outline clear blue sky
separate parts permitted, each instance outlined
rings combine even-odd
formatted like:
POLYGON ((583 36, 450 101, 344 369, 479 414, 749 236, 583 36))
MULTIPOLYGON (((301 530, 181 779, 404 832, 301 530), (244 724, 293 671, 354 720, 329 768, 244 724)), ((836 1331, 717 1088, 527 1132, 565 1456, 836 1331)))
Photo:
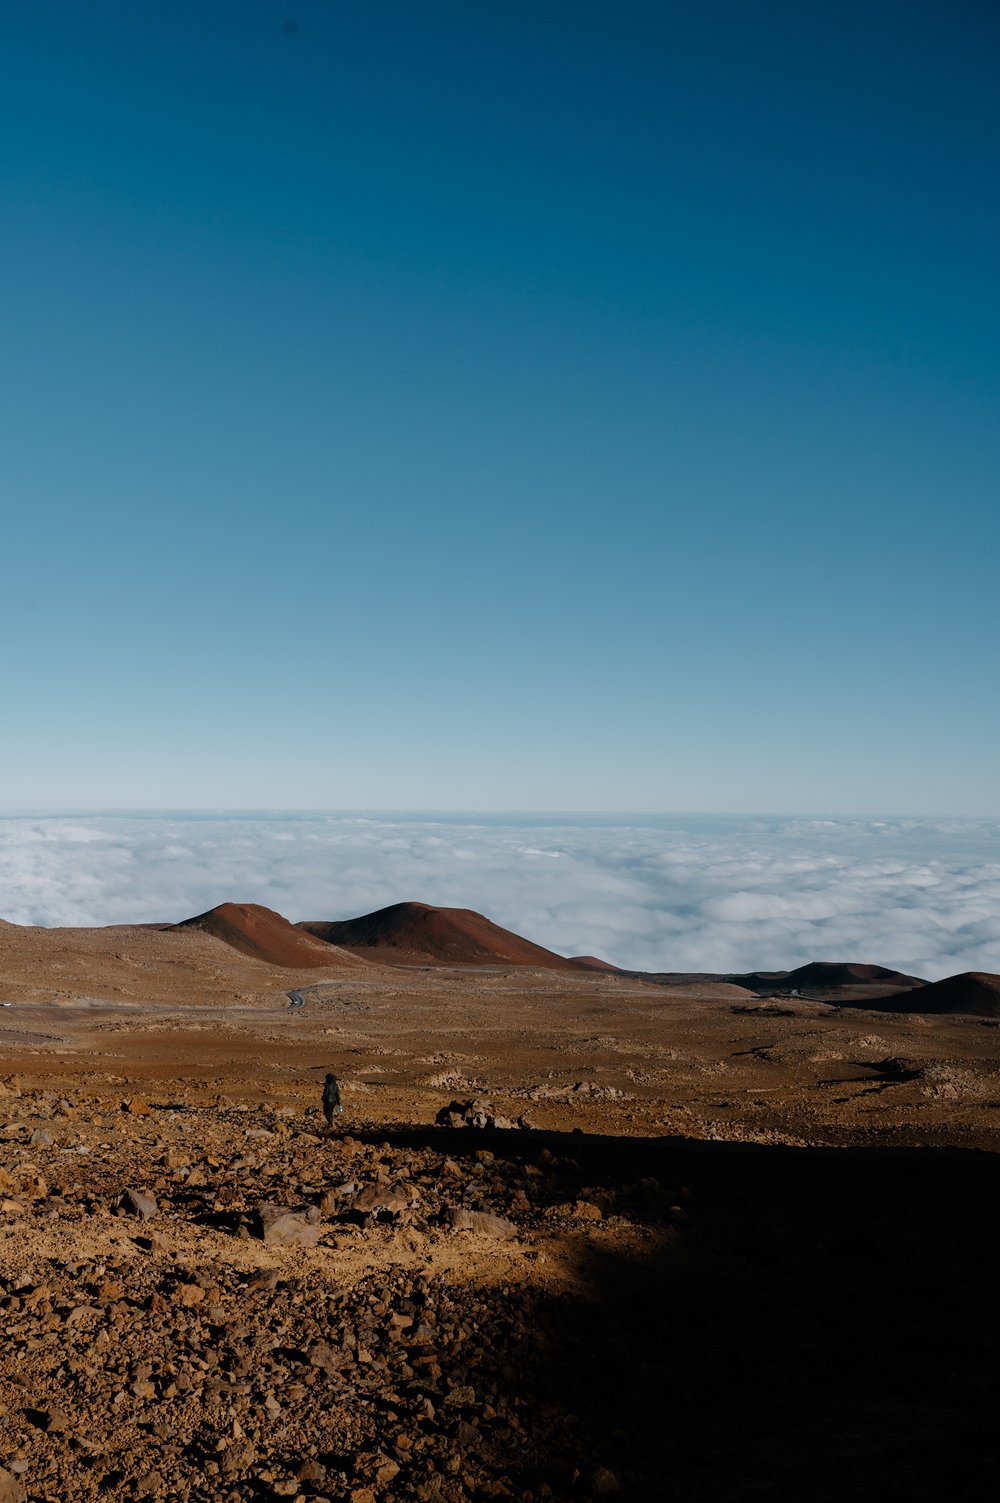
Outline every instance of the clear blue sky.
POLYGON ((1000 11, 972 0, 656 3, 335 3, 331 0, 121 4, 41 0, 6 11, 0 81, 1 623, 4 647, 0 774, 2 807, 396 807, 1000 812, 998 658, 1000 11))

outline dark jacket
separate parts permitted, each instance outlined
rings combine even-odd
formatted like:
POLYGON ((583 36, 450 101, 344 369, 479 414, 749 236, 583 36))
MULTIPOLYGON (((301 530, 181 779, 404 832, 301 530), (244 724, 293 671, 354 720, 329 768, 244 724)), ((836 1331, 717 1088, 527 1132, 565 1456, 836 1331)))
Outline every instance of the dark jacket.
POLYGON ((336 1079, 325 1081, 324 1086, 322 1099, 324 1108, 334 1108, 341 1105, 341 1099, 339 1085, 336 1079))

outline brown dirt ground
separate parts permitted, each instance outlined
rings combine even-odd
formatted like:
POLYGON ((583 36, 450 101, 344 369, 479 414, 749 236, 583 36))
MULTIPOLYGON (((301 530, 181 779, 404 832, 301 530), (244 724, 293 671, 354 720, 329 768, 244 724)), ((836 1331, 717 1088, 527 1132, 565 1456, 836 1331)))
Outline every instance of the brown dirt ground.
POLYGON ((601 973, 358 965, 296 972, 265 965, 200 932, 0 929, 0 1110, 0 1469, 0 1499, 241 1499, 420 1500, 628 1498, 677 1500, 986 1497, 997 1465, 995 1402, 1000 1306, 995 1280, 1000 1033, 992 1021, 877 1013, 796 1000, 696 996, 601 973), (271 1247, 255 1235, 258 1202, 319 1209, 315 1246, 271 1247), (431 1125, 442 1105, 477 1096, 536 1130, 452 1131, 431 1125), (322 1076, 332 1068, 343 1082, 345 1131, 326 1139, 317 1108, 322 1076), (464 1207, 502 1216, 510 1234, 451 1231, 448 1213, 464 1207), (126 1186, 151 1190, 160 1207, 149 1223, 116 1212, 126 1186), (365 1212, 354 1201, 396 1188, 385 1209, 365 1212))

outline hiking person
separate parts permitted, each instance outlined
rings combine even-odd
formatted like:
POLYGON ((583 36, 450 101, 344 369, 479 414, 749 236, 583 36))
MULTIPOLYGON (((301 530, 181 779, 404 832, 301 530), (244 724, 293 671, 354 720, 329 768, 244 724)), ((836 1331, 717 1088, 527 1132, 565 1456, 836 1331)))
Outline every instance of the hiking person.
POLYGON ((322 1098, 323 1111, 328 1129, 332 1128, 334 1115, 342 1113, 342 1108, 339 1084, 336 1077, 333 1073, 327 1073, 325 1080, 322 1098))

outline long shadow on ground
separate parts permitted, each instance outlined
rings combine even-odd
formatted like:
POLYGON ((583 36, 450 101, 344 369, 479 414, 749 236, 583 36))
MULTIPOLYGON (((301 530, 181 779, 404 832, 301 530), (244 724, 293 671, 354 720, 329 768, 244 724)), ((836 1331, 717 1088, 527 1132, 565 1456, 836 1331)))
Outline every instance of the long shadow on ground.
POLYGON ((534 1403, 571 1420, 564 1444, 554 1440, 543 1464, 510 1458, 521 1496, 585 1496, 619 1484, 621 1497, 703 1503, 736 1500, 978 1499, 993 1495, 1000 1465, 997 1413, 1000 1336, 1000 1283, 996 1275, 1000 1156, 959 1150, 809 1149, 572 1134, 405 1131, 377 1135, 392 1146, 437 1146, 453 1157, 487 1147, 501 1159, 555 1163, 563 1179, 553 1194, 569 1199, 581 1185, 603 1187, 624 1196, 631 1220, 670 1227, 650 1256, 591 1250, 580 1254, 591 1297, 541 1297, 532 1309, 533 1343, 510 1377, 526 1413, 534 1403), (647 1198, 625 1187, 651 1177, 665 1190, 647 1198), (683 1216, 662 1211, 683 1187, 683 1216))

